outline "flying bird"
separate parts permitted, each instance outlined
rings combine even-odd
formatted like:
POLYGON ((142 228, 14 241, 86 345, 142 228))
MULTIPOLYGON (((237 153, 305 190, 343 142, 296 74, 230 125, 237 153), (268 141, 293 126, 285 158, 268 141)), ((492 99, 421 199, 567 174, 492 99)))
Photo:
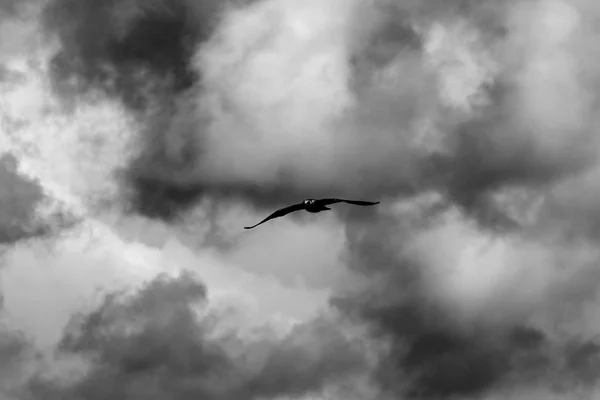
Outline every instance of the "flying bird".
POLYGON ((246 229, 251 229, 272 219, 282 217, 290 213, 297 211, 304 210, 311 213, 318 213, 326 210, 330 210, 332 209, 326 206, 340 202, 362 206, 370 206, 379 204, 379 201, 375 202, 349 200, 334 198, 327 198, 325 199, 307 199, 300 203, 292 205, 276 211, 257 224, 249 227, 243 227, 246 229))

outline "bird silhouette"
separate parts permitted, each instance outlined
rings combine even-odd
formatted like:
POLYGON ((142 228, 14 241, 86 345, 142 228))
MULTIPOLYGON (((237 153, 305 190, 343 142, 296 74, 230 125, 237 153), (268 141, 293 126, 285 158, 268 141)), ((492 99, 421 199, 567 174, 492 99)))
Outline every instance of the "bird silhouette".
POLYGON ((380 202, 373 202, 341 199, 335 198, 326 198, 324 199, 307 199, 300 203, 289 206, 276 211, 257 224, 248 227, 244 227, 244 229, 252 229, 272 219, 282 217, 290 213, 297 211, 304 210, 311 213, 318 213, 326 210, 330 210, 332 209, 326 206, 340 202, 362 206, 370 206, 378 204, 380 202))

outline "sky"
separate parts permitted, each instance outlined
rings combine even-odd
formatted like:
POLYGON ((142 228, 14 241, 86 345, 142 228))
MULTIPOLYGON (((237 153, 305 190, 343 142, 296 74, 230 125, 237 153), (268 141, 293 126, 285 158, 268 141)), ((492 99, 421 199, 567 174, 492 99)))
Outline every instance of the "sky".
POLYGON ((600 399, 600 303, 599 132, 600 67, 596 64, 600 5, 591 0, 91 0, 0 0, 0 400, 187 400, 401 400, 424 399, 491 400, 600 399), (244 231, 276 209, 305 199, 327 197, 380 201, 376 207, 332 206, 333 211, 318 214, 296 213, 244 231))

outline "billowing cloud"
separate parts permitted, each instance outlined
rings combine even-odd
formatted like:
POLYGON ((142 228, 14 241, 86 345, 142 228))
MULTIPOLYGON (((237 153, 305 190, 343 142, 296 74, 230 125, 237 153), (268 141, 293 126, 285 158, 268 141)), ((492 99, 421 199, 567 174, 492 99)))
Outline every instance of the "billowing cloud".
POLYGON ((74 227, 79 221, 74 215, 48 196, 44 189, 36 179, 25 175, 18 170, 19 164, 18 160, 10 153, 6 153, 0 157, 0 246, 11 246, 22 240, 37 238, 49 238, 64 230, 74 227))
POLYGON ((44 193, 42 188, 38 183, 23 176, 17 171, 18 163, 15 157, 7 153, 0 157, 0 244, 11 244, 23 239, 36 236, 43 235, 48 227, 36 220, 36 210, 40 203, 44 198, 44 193))
POLYGON ((446 7, 433 1, 431 9, 399 3, 352 1, 298 4, 281 0, 260 2, 238 7, 225 14, 212 36, 197 49, 193 62, 203 81, 189 89, 174 105, 154 113, 139 137, 141 153, 129 170, 134 209, 146 215, 168 219, 193 206, 201 197, 243 198, 257 206, 278 205, 301 198, 331 196, 408 197, 431 191, 442 193, 446 202, 458 204, 486 224, 515 224, 497 204, 494 194, 507 188, 535 187, 539 189, 590 166, 595 156, 595 82, 590 55, 593 34, 586 29, 593 21, 576 7, 556 1, 471 5, 463 16, 452 3, 446 7), (482 19, 495 21, 487 24, 491 30, 480 29, 482 19), (541 65, 550 65, 541 73, 537 72, 541 65))
POLYGON ((32 382, 29 394, 35 398, 88 399, 102 399, 116 397, 132 399, 165 398, 244 399, 273 398, 283 395, 298 395, 322 391, 325 386, 359 371, 363 364, 360 347, 345 338, 339 327, 325 320, 295 326, 284 336, 266 329, 253 333, 254 338, 245 338, 232 331, 219 332, 219 316, 203 311, 207 298, 206 288, 187 273, 177 278, 158 277, 132 296, 109 295, 98 308, 75 319, 65 334, 59 347, 63 355, 79 356, 89 363, 89 368, 78 378, 69 383, 41 378, 32 382))
MULTIPOLYGON (((155 240, 161 267, 193 265, 208 287, 188 275, 176 279, 159 278, 130 296, 108 296, 95 311, 85 312, 61 340, 60 354, 84 362, 88 368, 73 380, 40 376, 25 393, 34 398, 202 398, 214 399, 304 397, 334 387, 349 389, 333 398, 459 398, 468 399, 571 398, 576 391, 591 396, 598 388, 598 292, 597 151, 598 70, 595 60, 599 8, 592 0, 476 1, 464 1, 272 0, 227 3, 172 1, 75 2, 55 0, 44 10, 45 29, 59 38, 60 51, 51 58, 53 94, 99 87, 109 94, 89 102, 75 96, 76 112, 67 116, 41 106, 35 109, 40 121, 57 121, 51 133, 68 132, 70 139, 62 142, 37 133, 48 125, 16 119, 30 142, 45 147, 45 165, 29 156, 28 167, 88 206, 95 200, 125 200, 129 213, 118 217, 154 218, 163 238, 155 240), (271 332, 261 325, 254 336, 242 331, 251 318, 240 318, 224 332, 225 314, 209 309, 212 294, 238 283, 240 271, 289 282, 301 275, 325 297, 333 292, 330 307, 322 318, 307 317, 286 332, 271 332), (249 207, 261 211, 306 197, 351 197, 383 201, 375 210, 340 208, 312 228, 281 219, 245 237, 236 230, 249 207), (220 253, 239 266, 237 270, 194 242, 196 231, 219 229, 220 253), (177 230, 195 250, 173 251, 165 238, 177 230), (349 332, 365 329, 360 342, 349 332), (336 268, 335 272, 319 274, 317 268, 336 268), (124 108, 111 100, 112 94, 126 103, 124 108)), ((271 309, 290 307, 291 289, 284 293, 256 285, 249 295, 271 309)), ((103 218, 102 208, 83 207, 88 219, 103 218)), ((303 293, 320 308, 315 290, 303 293)), ((136 269, 141 263, 123 263, 123 268, 136 269)))
POLYGON ((390 214, 387 220, 361 227, 356 225, 348 229, 351 266, 368 276, 363 287, 333 296, 332 305, 356 321, 366 322, 373 337, 386 344, 381 351, 378 366, 373 373, 374 379, 394 394, 411 398, 482 398, 518 388, 544 388, 546 395, 562 393, 567 397, 578 389, 586 393, 597 388, 598 380, 595 370, 600 360, 596 335, 598 325, 596 317, 582 311, 597 302, 597 252, 589 248, 554 243, 555 248, 502 238, 487 237, 458 219, 404 231, 410 224, 396 220, 390 214))
POLYGON ((217 23, 220 11, 225 6, 222 2, 211 0, 194 1, 186 0, 159 0, 155 1, 121 0, 112 2, 53 0, 44 8, 44 18, 47 31, 58 37, 61 47, 52 59, 52 75, 55 88, 62 94, 74 94, 94 88, 99 88, 112 95, 117 95, 129 106, 137 109, 146 107, 155 95, 176 93, 191 86, 197 79, 197 71, 191 68, 190 61, 196 46, 208 37, 217 23))
POLYGON ((377 37, 381 11, 359 0, 301 4, 283 1, 270 1, 235 8, 227 13, 209 41, 200 46, 194 58, 194 65, 202 75, 202 83, 190 89, 172 108, 155 113, 140 137, 142 153, 130 169, 135 207, 144 214, 168 218, 192 204, 203 195, 252 199, 256 204, 277 204, 300 197, 318 196, 332 193, 349 196, 371 192, 371 196, 411 190, 419 173, 411 163, 419 164, 419 154, 411 153, 416 134, 407 128, 396 130, 429 107, 435 99, 416 95, 433 89, 424 78, 418 62, 418 52, 404 43, 415 43, 415 35, 410 26, 395 26, 397 21, 388 21, 393 32, 382 35, 393 42, 381 44, 383 54, 387 45, 408 49, 393 59, 384 54, 376 72, 358 57, 377 37), (420 77, 407 84, 393 76, 401 68, 420 77), (352 58, 364 81, 354 84, 352 58), (384 164, 393 169, 395 178, 382 173, 384 164), (364 28, 355 28, 358 16, 364 15, 364 28), (405 101, 411 97, 417 100, 415 105, 405 101), (398 90, 388 90, 390 85, 399 85, 398 90))

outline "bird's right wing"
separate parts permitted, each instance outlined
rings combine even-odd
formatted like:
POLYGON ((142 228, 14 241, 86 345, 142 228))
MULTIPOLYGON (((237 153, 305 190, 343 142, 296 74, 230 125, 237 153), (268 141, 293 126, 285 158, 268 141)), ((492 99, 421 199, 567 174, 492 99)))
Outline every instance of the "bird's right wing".
POLYGON ((282 217, 292 212, 293 212, 305 209, 305 207, 303 203, 299 203, 276 211, 270 215, 260 222, 252 226, 248 227, 244 227, 244 229, 251 229, 263 223, 275 218, 282 217))
POLYGON ((362 201, 356 200, 350 200, 335 198, 328 198, 324 199, 318 200, 321 204, 326 205, 328 205, 342 202, 355 205, 365 206, 369 206, 379 204, 379 201, 377 202, 362 201))

